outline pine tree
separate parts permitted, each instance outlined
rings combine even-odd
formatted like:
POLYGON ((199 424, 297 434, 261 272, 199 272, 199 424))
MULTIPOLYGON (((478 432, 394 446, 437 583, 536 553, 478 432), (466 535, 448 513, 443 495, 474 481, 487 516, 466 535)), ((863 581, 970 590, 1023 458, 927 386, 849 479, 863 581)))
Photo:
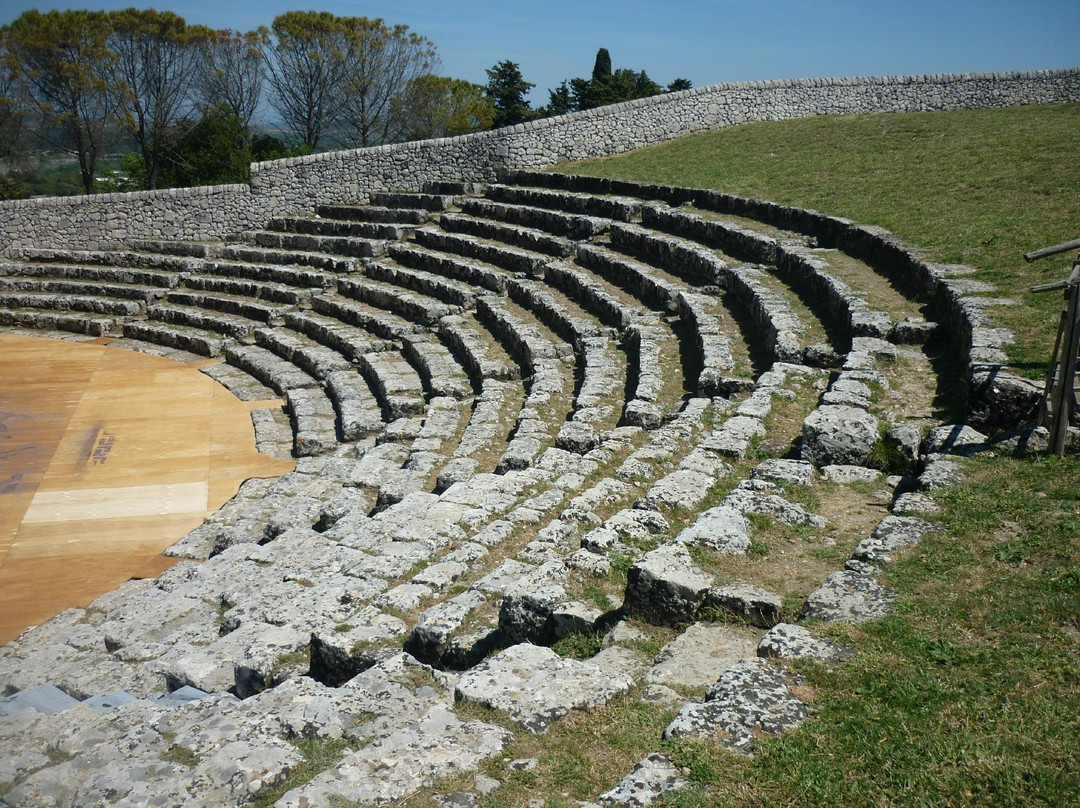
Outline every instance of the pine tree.
POLYGON ((524 122, 534 118, 535 114, 524 95, 535 85, 524 80, 518 64, 506 59, 486 71, 489 79, 485 89, 495 108, 494 127, 498 128, 524 122))

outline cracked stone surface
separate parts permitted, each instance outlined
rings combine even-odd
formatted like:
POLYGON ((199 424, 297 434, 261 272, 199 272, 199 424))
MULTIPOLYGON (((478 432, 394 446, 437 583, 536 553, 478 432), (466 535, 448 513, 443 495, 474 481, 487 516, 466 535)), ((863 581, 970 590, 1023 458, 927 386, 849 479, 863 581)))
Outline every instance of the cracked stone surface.
POLYGON ((821 587, 810 594, 799 616, 800 620, 819 619, 829 622, 835 621, 857 623, 886 616, 890 612, 895 596, 867 574, 846 570, 831 574, 821 587))
POLYGON ((733 751, 751 754, 755 733, 776 735, 799 726, 809 717, 810 708, 792 693, 788 675, 761 658, 742 659, 730 667, 707 690, 705 702, 686 704, 664 731, 665 740, 683 737, 717 740, 733 751))
POLYGON ((498 653, 463 675, 457 683, 454 697, 459 701, 474 701, 503 712, 525 729, 536 734, 544 733, 556 721, 571 711, 593 708, 604 704, 614 696, 629 691, 634 681, 627 675, 606 673, 594 664, 562 658, 549 648, 520 643, 498 653))
POLYGON ((651 754, 636 765, 632 772, 625 777, 615 788, 601 794, 598 798, 598 803, 606 808, 615 808, 623 806, 627 808, 644 808, 662 799, 669 793, 686 788, 689 784, 669 758, 659 754, 651 754))

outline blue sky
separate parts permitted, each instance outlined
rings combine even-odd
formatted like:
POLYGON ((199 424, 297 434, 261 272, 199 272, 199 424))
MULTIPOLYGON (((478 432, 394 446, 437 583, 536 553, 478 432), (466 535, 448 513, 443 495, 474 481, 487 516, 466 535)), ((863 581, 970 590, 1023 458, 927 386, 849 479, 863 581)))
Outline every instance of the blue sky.
MULTIPOLYGON (((442 74, 485 84, 485 69, 506 58, 519 64, 526 80, 538 85, 531 96, 534 106, 547 102, 547 91, 565 78, 590 75, 597 48, 608 47, 615 68, 645 69, 661 85, 683 76, 697 86, 719 82, 782 78, 1043 69, 1080 66, 1080 0, 911 0, 902 3, 861 0, 625 0, 549 0, 542 2, 471 0, 411 0, 407 2, 322 0, 305 4, 287 0, 264 0, 260 3, 199 0, 145 3, 123 0, 82 4, 86 8, 154 7, 178 12, 191 22, 218 28, 248 29, 271 22, 277 14, 296 8, 314 8, 345 16, 383 17, 388 23, 402 23, 435 42, 442 60, 442 74)), ((0 1, 0 23, 7 23, 28 8, 71 8, 73 4, 0 1)))

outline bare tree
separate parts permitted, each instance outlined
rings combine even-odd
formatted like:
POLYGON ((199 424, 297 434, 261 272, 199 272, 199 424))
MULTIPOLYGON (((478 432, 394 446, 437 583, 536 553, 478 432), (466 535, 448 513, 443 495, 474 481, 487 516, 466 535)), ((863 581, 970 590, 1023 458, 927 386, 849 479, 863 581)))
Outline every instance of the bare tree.
POLYGON ((204 43, 201 68, 197 89, 201 105, 208 109, 224 105, 240 120, 245 136, 250 136, 250 125, 262 98, 265 76, 265 50, 269 44, 269 30, 263 26, 256 30, 244 33, 231 30, 220 30, 204 43))
POLYGON ((33 109, 41 115, 43 135, 78 158, 84 193, 93 194, 96 164, 105 147, 106 128, 111 112, 112 97, 108 90, 107 74, 113 59, 107 45, 108 21, 105 13, 79 10, 41 12, 31 9, 2 29, 7 51, 6 59, 22 83, 33 109))
POLYGON ((288 12, 275 18, 272 25, 275 43, 268 53, 267 64, 271 106, 277 111, 296 142, 312 149, 316 148, 321 138, 340 121, 344 105, 348 75, 346 55, 349 49, 348 36, 340 19, 329 12, 288 12))
POLYGON ((157 189, 163 156, 171 140, 179 135, 178 124, 192 106, 203 44, 214 34, 209 28, 189 25, 175 13, 133 9, 109 13, 110 32, 107 42, 114 55, 110 73, 112 89, 116 96, 116 114, 120 124, 135 138, 145 166, 148 188, 157 189))
POLYGON ((439 62, 435 47, 429 40, 410 31, 406 25, 387 27, 382 19, 359 18, 345 18, 348 35, 349 49, 347 53, 348 79, 344 121, 349 131, 362 147, 400 140, 404 137, 409 122, 402 105, 392 103, 403 95, 411 82, 432 72, 439 62))

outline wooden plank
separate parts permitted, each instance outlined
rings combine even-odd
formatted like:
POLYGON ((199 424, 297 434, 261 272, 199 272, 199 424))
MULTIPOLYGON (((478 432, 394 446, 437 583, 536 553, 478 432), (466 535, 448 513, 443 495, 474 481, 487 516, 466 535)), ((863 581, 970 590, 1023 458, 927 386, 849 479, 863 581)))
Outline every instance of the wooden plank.
POLYGON ((293 461, 278 461, 257 453, 249 411, 267 402, 242 402, 196 368, 176 361, 94 344, 0 334, 0 474, 0 643, 13 639, 26 626, 41 622, 65 608, 84 605, 129 578, 161 573, 172 561, 159 554, 214 512, 250 477, 275 477, 294 468, 293 461))

